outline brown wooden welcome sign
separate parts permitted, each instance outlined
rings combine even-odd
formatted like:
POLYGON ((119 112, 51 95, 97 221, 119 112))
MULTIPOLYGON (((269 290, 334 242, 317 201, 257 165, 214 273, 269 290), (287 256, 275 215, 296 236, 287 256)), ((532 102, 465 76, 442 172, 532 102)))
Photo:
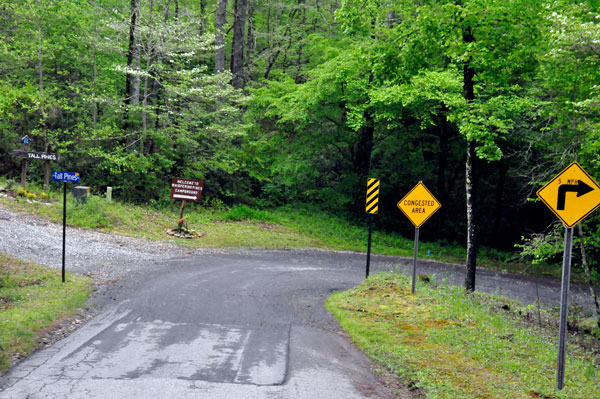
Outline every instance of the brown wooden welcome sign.
POLYGON ((176 178, 172 178, 170 198, 172 199, 188 201, 196 201, 200 199, 202 194, 203 186, 203 181, 199 180, 176 178))

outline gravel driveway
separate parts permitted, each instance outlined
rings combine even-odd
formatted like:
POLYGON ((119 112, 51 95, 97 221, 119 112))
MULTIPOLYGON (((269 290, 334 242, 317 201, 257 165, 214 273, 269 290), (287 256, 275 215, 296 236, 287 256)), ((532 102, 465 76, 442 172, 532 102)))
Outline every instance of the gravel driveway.
MULTIPOLYGON (((163 261, 175 257, 179 257, 199 252, 164 242, 157 242, 141 239, 104 233, 66 226, 66 270, 79 274, 88 275, 101 280, 107 279, 111 280, 123 278, 146 265, 163 261)), ((32 215, 23 215, 4 208, 0 208, 0 251, 17 258, 60 269, 62 265, 62 226, 32 215)))

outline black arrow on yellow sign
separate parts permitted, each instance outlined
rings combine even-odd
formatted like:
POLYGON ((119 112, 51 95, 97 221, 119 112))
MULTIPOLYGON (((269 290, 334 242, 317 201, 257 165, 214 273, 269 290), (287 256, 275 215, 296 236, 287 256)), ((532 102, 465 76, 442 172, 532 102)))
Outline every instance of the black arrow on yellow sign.
POLYGON ((566 184, 560 185, 558 191, 557 206, 557 210, 565 210, 566 192, 573 192, 577 193, 577 197, 584 195, 594 190, 594 189, 585 183, 578 179, 578 184, 566 184))

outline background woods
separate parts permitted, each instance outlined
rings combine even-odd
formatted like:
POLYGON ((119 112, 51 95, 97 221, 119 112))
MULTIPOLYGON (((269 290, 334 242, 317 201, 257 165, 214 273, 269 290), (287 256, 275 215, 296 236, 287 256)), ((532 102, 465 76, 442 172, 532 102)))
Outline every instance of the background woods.
MULTIPOLYGON (((396 202, 421 179, 444 205, 422 232, 422 238, 468 243, 468 263, 474 271, 478 244, 509 250, 521 242, 525 255, 535 260, 552 259, 561 251, 552 244, 554 217, 540 204, 528 200, 540 185, 573 160, 579 160, 593 176, 600 176, 600 64, 600 15, 598 1, 450 0, 439 1, 239 0, 89 0, 0 0, 0 173, 15 178, 19 172, 18 160, 11 156, 25 134, 32 138, 31 150, 59 152, 62 156, 55 168, 76 169, 96 192, 113 185, 116 197, 137 202, 167 203, 170 176, 201 178, 207 182, 204 201, 215 204, 247 203, 263 207, 302 203, 317 204, 319 209, 362 222, 366 177, 379 177, 382 182, 378 228, 412 234, 412 228, 396 209, 396 202)), ((594 279, 600 247, 599 216, 593 216, 583 224, 582 235, 594 279)), ((44 181, 46 164, 30 162, 30 179, 44 181)))

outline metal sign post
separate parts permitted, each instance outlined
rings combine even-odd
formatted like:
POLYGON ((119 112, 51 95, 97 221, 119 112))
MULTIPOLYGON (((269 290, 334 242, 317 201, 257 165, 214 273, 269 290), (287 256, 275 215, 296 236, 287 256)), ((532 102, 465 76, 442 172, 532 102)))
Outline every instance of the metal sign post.
POLYGON ((398 208, 402 211, 415 227, 415 233, 414 252, 412 276, 412 286, 411 293, 415 293, 418 252, 419 230, 420 226, 432 216, 441 206, 441 204, 426 187, 421 181, 411 189, 397 204, 398 208))
POLYGON ((372 226, 373 218, 372 214, 370 215, 369 216, 369 221, 368 242, 367 258, 366 267, 366 273, 365 278, 368 278, 370 271, 370 258, 371 252, 372 232, 372 226))
POLYGON ((557 389, 561 390, 564 386, 568 313, 568 296, 570 280, 573 233, 571 229, 600 206, 600 187, 596 182, 577 162, 573 162, 537 191, 537 195, 542 201, 565 225, 565 236, 561 290, 559 337, 557 361, 557 389))
POLYGON ((570 278, 573 235, 573 229, 566 227, 565 230, 565 239, 563 259, 561 294, 560 316, 558 354, 557 361, 557 389, 561 390, 564 386, 565 363, 566 355, 566 347, 568 315, 568 297, 570 278))
POLYGON ((366 274, 365 278, 368 278, 370 271, 370 257, 371 253, 372 231, 373 215, 378 213, 378 204, 380 184, 380 180, 375 178, 369 178, 367 182, 366 207, 365 210, 369 215, 369 221, 368 244, 367 254, 366 269, 366 274))
POLYGON ((411 293, 413 294, 415 293, 416 279, 416 272, 417 266, 418 252, 419 230, 418 226, 415 229, 414 250, 413 264, 412 277, 412 286, 411 293))
POLYGON ((66 243, 66 232, 67 204, 66 200, 67 188, 67 182, 79 183, 80 179, 79 173, 75 172, 61 172, 55 171, 52 176, 54 181, 63 181, 63 223, 62 246, 62 282, 65 283, 66 266, 65 265, 66 243))
POLYGON ((63 224, 62 247, 62 282, 65 283, 65 276, 66 268, 65 264, 66 242, 66 211, 67 207, 66 200, 67 189, 67 185, 66 181, 63 181, 63 224))

